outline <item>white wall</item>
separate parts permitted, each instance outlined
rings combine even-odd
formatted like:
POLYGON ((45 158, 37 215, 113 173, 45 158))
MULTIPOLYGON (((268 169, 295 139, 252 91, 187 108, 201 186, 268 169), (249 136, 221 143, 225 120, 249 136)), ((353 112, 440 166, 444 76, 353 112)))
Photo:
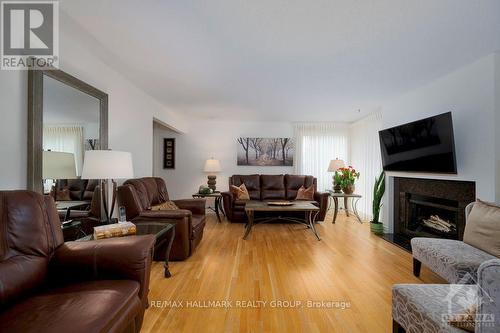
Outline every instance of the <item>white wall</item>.
POLYGON ((189 119, 189 133, 179 134, 171 131, 162 126, 155 125, 154 135, 155 139, 155 158, 153 174, 166 180, 170 196, 174 199, 187 198, 198 191, 199 186, 207 183, 207 178, 203 171, 204 163, 206 159, 213 157, 220 160, 222 172, 217 175, 217 189, 223 191, 228 190, 228 177, 234 174, 280 174, 293 173, 293 167, 268 167, 236 166, 237 137, 293 137, 292 123, 282 122, 244 122, 189 119), (163 169, 163 141, 164 137, 176 137, 176 169, 163 169))
MULTIPOLYGON (((97 46, 84 44, 89 39, 70 21, 62 15, 60 25, 60 68, 72 75, 109 94, 109 147, 115 150, 123 150, 133 152, 134 171, 136 177, 151 175, 152 167, 152 155, 153 138, 152 127, 153 117, 184 131, 187 127, 182 117, 168 109, 146 94, 105 63, 91 51, 97 46)), ((0 165, 0 189, 19 189, 26 188, 27 168, 27 71, 0 71, 0 115, 2 120, 0 124, 0 155, 2 159, 0 165)))
POLYGON ((495 54, 495 135, 496 157, 496 202, 500 202, 500 52, 495 54))
MULTIPOLYGON (((452 110, 457 158, 458 174, 455 176, 443 176, 401 173, 389 173, 390 176, 418 177, 475 181, 477 197, 487 200, 493 201, 495 197, 495 91, 494 83, 495 63, 496 56, 492 54, 476 61, 424 86, 403 95, 382 105, 383 119, 383 129, 452 110)), ((392 204, 391 181, 389 178, 388 191, 385 200, 385 209, 384 216, 390 216, 385 222, 391 231, 392 211, 392 204)))

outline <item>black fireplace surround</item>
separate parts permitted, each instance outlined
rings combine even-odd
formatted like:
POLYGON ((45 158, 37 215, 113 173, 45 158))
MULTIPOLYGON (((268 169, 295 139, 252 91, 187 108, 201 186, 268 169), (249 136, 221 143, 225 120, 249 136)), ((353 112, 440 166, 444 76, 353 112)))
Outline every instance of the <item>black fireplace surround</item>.
POLYGON ((383 236, 388 240, 410 251, 410 240, 414 237, 429 237, 462 240, 465 226, 465 207, 475 200, 475 182, 465 181, 442 180, 394 177, 394 234, 383 236))

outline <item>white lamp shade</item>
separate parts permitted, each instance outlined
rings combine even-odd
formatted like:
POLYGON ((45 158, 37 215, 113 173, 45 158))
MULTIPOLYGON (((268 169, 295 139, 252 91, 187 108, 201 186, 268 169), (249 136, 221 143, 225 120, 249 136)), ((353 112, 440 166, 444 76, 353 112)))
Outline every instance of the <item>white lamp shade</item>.
POLYGON ((82 174, 81 179, 122 179, 133 178, 133 170, 132 157, 131 153, 118 151, 106 150, 90 150, 85 152, 82 174))
POLYGON ((345 163, 343 160, 339 159, 334 159, 336 160, 331 160, 328 168, 328 172, 334 172, 341 168, 343 168, 345 167, 345 163))
POLYGON ((73 179, 77 178, 76 171, 75 157, 73 153, 60 152, 52 151, 43 151, 42 174, 42 179, 73 179))
POLYGON ((220 172, 221 170, 221 168, 219 160, 213 159, 209 159, 205 161, 204 172, 220 172))

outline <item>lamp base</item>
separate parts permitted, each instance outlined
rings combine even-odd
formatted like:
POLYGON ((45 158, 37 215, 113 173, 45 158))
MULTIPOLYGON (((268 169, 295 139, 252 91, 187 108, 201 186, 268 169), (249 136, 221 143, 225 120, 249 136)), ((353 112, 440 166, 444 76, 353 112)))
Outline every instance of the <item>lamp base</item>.
POLYGON ((207 183, 208 187, 214 191, 216 190, 216 176, 214 175, 208 175, 208 179, 207 183))

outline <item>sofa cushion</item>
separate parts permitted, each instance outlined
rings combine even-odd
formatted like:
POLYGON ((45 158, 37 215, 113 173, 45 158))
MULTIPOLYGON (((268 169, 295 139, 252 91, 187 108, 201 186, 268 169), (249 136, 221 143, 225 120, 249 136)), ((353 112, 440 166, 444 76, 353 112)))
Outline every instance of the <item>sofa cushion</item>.
POLYGON ((310 186, 314 186, 314 191, 316 192, 315 182, 314 181, 314 177, 310 176, 296 175, 291 175, 287 174, 285 176, 286 198, 288 200, 294 200, 297 196, 297 191, 303 186, 308 189, 310 186))
POLYGON ((70 201, 72 200, 70 190, 68 187, 63 187, 65 188, 56 189, 55 194, 55 200, 58 201, 70 201))
POLYGON ((474 205, 468 217, 463 238, 464 242, 499 258, 500 258, 500 207, 478 200, 474 205))
POLYGON ((261 175, 261 200, 285 199, 285 183, 283 175, 261 175))
POLYGON ((238 187, 242 184, 246 184, 245 185, 249 193, 249 195, 251 200, 261 200, 261 194, 260 175, 234 175, 231 177, 230 184, 238 187))
POLYGON ((303 185, 298 191, 295 200, 304 200, 313 201, 314 199, 314 187, 312 186, 308 187, 310 188, 305 188, 303 185))
POLYGON ((239 186, 230 185, 230 190, 232 194, 236 199, 237 200, 248 200, 250 199, 248 190, 247 189, 244 183, 239 186))
POLYGON ((70 332, 75 333, 119 331, 126 329, 114 326, 118 321, 128 325, 129 320, 122 320, 127 317, 133 320, 134 315, 140 311, 141 304, 137 295, 140 287, 138 282, 130 280, 97 280, 97 281, 74 283, 70 285, 42 292, 16 304, 0 314, 0 331, 7 332, 70 332))
POLYGON ((178 210, 179 208, 174 202, 170 201, 167 201, 157 205, 151 206, 151 210, 153 211, 160 210, 178 210))
POLYGON ((426 285, 406 284, 404 285, 394 285, 392 292, 392 317, 397 322, 408 332, 431 333, 451 332, 452 333, 463 333, 463 330, 453 327, 443 318, 457 314, 465 313, 469 305, 477 301, 474 296, 477 296, 477 286, 473 285, 439 284, 441 285, 432 284, 426 285))
POLYGON ((485 261, 496 258, 485 252, 467 244, 461 241, 443 239, 415 237, 411 240, 412 252, 414 258, 420 261, 450 283, 464 283, 462 284, 475 283, 477 280, 477 271, 480 265, 485 261))

